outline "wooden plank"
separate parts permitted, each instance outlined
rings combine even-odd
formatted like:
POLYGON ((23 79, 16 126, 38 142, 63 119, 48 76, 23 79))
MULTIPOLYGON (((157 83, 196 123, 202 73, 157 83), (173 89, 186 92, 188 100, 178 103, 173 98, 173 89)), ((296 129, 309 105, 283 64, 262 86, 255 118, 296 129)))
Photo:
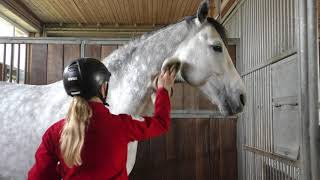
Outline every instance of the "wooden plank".
POLYGON ((80 45, 64 45, 64 51, 63 66, 64 68, 68 65, 74 60, 78 58, 80 58, 80 45))
MULTIPOLYGON (((219 177, 215 177, 213 176, 214 168, 210 162, 210 160, 213 156, 214 154, 212 153, 220 153, 218 152, 210 152, 210 147, 218 143, 216 142, 211 142, 210 139, 210 135, 213 131, 210 127, 210 119, 197 119, 196 122, 196 145, 195 143, 196 149, 196 179, 202 180, 207 179, 219 179, 219 177)), ((218 141, 218 138, 213 139, 218 141)))
POLYGON ((236 119, 222 119, 218 122, 220 122, 219 129, 220 127, 219 133, 220 131, 220 142, 221 146, 220 155, 220 173, 221 179, 236 180, 237 178, 237 157, 236 136, 236 119))
POLYGON ((42 85, 47 83, 47 44, 32 44, 30 48, 31 48, 30 51, 31 51, 30 58, 31 63, 30 66, 30 84, 37 85, 42 85))
POLYGON ((240 3, 239 2, 238 0, 227 0, 226 2, 222 3, 222 7, 223 5, 221 12, 221 17, 225 16, 227 12, 228 12, 231 7, 234 7, 232 6, 236 3, 240 3))
POLYGON ((220 136, 219 119, 210 119, 210 136, 209 134, 210 141, 209 152, 210 158, 209 156, 210 164, 212 172, 212 177, 215 177, 212 179, 216 179, 223 180, 220 176, 220 159, 221 143, 220 136))
POLYGON ((118 48, 118 46, 116 45, 103 45, 101 48, 101 60, 102 60, 118 48))
POLYGON ((228 47, 227 48, 230 56, 235 67, 236 65, 236 45, 228 45, 228 47))
POLYGON ((63 65, 63 45, 61 44, 48 44, 48 50, 47 75, 47 84, 49 84, 57 81, 62 79, 63 65))
POLYGON ((184 99, 183 102, 183 109, 188 110, 194 110, 199 109, 199 92, 196 88, 189 86, 191 85, 185 84, 184 83, 183 90, 184 99))
POLYGON ((204 94, 200 92, 199 93, 199 109, 202 110, 216 110, 218 109, 217 105, 213 104, 212 103, 205 94, 204 94))
POLYGON ((176 122, 178 127, 175 132, 176 132, 177 143, 175 144, 176 148, 177 164, 177 169, 176 173, 179 175, 179 179, 196 179, 196 146, 195 148, 196 140, 196 128, 195 130, 196 124, 196 120, 194 119, 186 119, 183 121, 178 121, 176 122))
POLYGON ((172 119, 171 122, 171 124, 168 132, 166 135, 166 153, 167 155, 166 160, 167 172, 166 170, 167 179, 170 180, 179 179, 179 174, 177 173, 178 169, 177 149, 176 147, 179 142, 179 140, 177 137, 177 132, 176 132, 179 127, 176 119, 172 119))
POLYGON ((179 84, 175 84, 174 87, 173 97, 171 99, 171 105, 172 109, 181 109, 179 110, 183 109, 183 84, 181 83, 179 84))
POLYGON ((89 57, 94 58, 100 60, 101 56, 101 45, 90 44, 86 44, 88 45, 85 45, 85 57, 89 57))
POLYGON ((161 136, 153 138, 150 141, 150 156, 152 160, 149 166, 151 167, 150 172, 146 178, 144 179, 161 180, 166 178, 167 165, 166 158, 166 139, 165 135, 161 135, 161 136))

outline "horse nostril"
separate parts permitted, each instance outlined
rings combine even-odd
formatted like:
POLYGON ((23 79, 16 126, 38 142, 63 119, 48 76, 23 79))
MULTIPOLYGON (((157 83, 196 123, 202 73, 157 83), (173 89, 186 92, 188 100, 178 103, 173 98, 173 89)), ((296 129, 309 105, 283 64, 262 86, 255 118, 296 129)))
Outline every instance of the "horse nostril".
POLYGON ((243 106, 246 104, 246 100, 245 96, 246 95, 240 94, 240 101, 243 106))

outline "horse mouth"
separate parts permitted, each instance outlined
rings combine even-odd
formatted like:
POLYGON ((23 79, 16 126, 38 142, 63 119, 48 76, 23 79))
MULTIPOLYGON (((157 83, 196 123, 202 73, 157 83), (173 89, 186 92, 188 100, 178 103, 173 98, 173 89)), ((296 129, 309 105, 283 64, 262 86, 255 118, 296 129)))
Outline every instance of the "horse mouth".
POLYGON ((242 112, 244 107, 242 104, 236 103, 230 100, 227 100, 227 98, 221 106, 219 106, 220 113, 224 116, 232 116, 238 114, 242 112))

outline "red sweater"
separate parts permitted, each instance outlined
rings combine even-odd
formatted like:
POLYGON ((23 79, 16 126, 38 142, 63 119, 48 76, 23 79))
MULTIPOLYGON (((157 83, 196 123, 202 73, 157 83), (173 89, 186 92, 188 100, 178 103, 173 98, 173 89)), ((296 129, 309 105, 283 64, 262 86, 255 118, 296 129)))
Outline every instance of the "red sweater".
POLYGON ((102 103, 92 102, 88 102, 93 111, 93 115, 90 120, 88 128, 86 132, 84 145, 81 153, 82 161, 82 165, 77 167, 69 168, 66 166, 61 155, 59 145, 60 134, 64 123, 64 119, 61 120, 49 127, 43 136, 42 141, 35 155, 35 163, 28 174, 28 180, 55 180, 63 178, 65 180, 126 180, 128 179, 126 168, 127 152, 127 146, 130 141, 147 139, 164 133, 168 130, 170 123, 170 100, 167 92, 163 87, 157 90, 155 106, 155 111, 153 117, 143 117, 145 121, 138 121, 129 115, 122 114, 120 115, 112 115, 109 111, 102 103))

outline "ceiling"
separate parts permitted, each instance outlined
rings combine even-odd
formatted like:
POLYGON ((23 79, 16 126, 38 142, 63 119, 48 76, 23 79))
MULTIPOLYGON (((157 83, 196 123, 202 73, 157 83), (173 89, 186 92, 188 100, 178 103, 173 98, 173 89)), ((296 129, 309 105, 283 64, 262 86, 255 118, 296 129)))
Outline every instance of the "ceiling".
MULTIPOLYGON (((195 14, 196 11, 201 0, 19 0, 25 5, 43 22, 46 24, 50 23, 93 24, 101 25, 105 24, 120 25, 165 25, 174 22, 182 17, 195 14)), ((214 3, 212 3, 212 9, 214 9, 214 3)))

